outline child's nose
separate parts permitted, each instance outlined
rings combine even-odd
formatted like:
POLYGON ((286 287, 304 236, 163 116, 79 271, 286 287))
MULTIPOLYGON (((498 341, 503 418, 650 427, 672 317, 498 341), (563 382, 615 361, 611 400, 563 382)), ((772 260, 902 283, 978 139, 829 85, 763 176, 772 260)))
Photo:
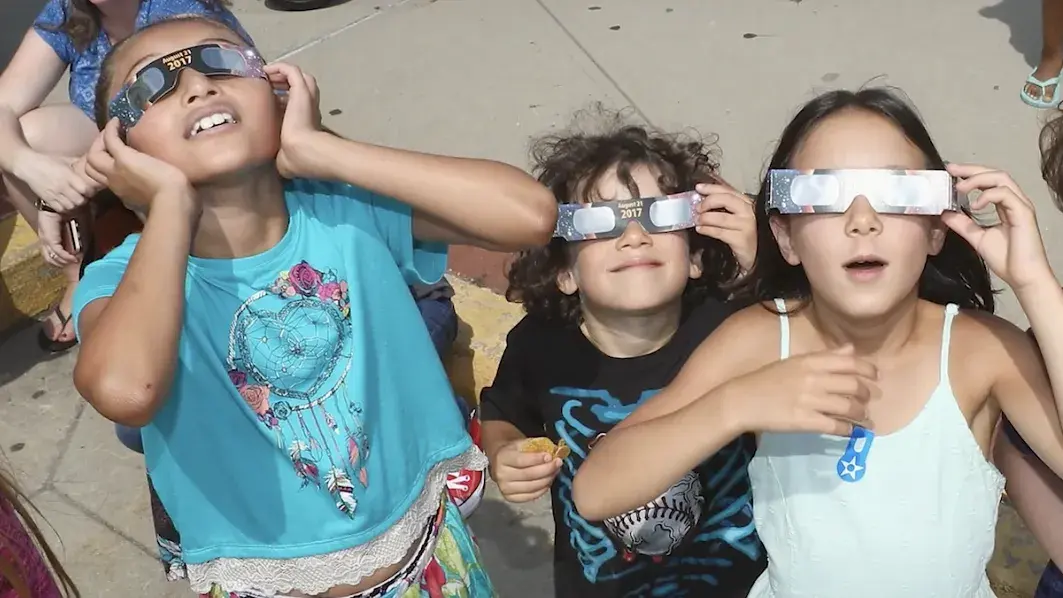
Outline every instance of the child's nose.
POLYGON ((191 69, 184 69, 179 75, 179 89, 182 99, 185 104, 190 104, 194 102, 217 94, 218 90, 216 82, 209 77, 191 69))
POLYGON ((627 226, 618 241, 620 247, 631 246, 639 246, 652 243, 651 236, 645 230, 638 221, 631 221, 627 226))
POLYGON ((860 235, 875 234, 881 231, 881 221, 878 214, 868 200, 866 196, 860 194, 854 200, 846 212, 847 221, 846 224, 847 232, 852 235, 860 235))

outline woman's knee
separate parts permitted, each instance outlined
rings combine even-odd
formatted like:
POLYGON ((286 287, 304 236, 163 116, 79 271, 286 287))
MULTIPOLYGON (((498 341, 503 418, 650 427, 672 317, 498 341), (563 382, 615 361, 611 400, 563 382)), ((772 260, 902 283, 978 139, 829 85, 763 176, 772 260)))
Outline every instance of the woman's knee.
POLYGON ((25 114, 19 119, 23 134, 29 147, 38 152, 51 155, 78 157, 86 153, 98 133, 96 126, 81 110, 71 104, 41 106, 25 114))

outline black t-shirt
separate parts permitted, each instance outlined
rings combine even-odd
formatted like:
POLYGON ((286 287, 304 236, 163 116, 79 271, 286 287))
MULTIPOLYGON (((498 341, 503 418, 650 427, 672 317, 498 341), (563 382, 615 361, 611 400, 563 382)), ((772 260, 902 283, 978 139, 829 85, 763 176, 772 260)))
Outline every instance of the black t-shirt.
POLYGON ((704 503, 701 518, 682 544, 660 560, 628 552, 602 525, 590 523, 578 515, 572 500, 572 479, 587 453, 590 444, 672 380, 694 349, 733 311, 729 306, 712 300, 688 315, 673 338, 658 351, 641 357, 618 359, 602 354, 578 329, 555 325, 527 316, 508 333, 507 346, 492 386, 484 389, 481 399, 481 418, 511 422, 528 437, 546 436, 557 442, 563 438, 572 449, 550 491, 556 532, 554 555, 555 594, 559 597, 585 598, 656 597, 743 598, 766 564, 765 553, 754 531, 751 491, 746 467, 755 449, 753 437, 742 437, 720 451, 697 469, 704 503))

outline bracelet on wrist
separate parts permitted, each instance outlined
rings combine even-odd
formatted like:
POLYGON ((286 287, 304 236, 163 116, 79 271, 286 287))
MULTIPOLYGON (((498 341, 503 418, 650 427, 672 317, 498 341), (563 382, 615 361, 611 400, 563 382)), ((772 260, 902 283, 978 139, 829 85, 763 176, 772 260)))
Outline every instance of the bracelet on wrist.
POLYGON ((38 211, 50 213, 58 213, 58 211, 54 209, 42 200, 41 199, 37 199, 35 206, 38 211))

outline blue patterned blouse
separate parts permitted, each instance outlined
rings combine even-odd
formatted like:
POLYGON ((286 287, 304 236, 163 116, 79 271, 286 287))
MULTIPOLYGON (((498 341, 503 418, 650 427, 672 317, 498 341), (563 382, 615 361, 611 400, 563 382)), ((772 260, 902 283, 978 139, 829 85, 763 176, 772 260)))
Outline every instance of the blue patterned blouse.
MULTIPOLYGON (((102 62, 113 46, 103 30, 84 50, 78 50, 70 37, 59 29, 65 21, 69 10, 69 0, 50 0, 34 22, 34 29, 42 38, 70 68, 69 96, 72 103, 94 120, 95 89, 102 62)), ((211 8, 197 0, 142 0, 135 25, 136 30, 161 20, 178 15, 191 14, 210 16, 216 18, 235 30, 250 43, 254 43, 233 14, 223 7, 211 8)))

